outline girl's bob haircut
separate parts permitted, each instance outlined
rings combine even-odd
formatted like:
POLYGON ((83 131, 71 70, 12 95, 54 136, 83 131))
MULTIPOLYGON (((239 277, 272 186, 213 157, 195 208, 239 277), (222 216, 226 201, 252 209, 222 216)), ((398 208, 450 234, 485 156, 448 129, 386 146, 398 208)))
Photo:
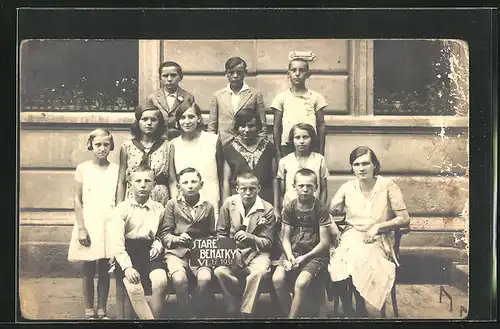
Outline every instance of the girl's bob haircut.
POLYGON ((166 131, 165 123, 163 115, 157 107, 137 107, 135 113, 135 120, 131 128, 131 132, 132 136, 136 139, 140 139, 142 135, 142 131, 140 130, 139 123, 141 119, 144 112, 149 111, 155 111, 156 115, 158 119, 158 127, 153 135, 153 139, 156 141, 160 140, 166 131))
POLYGON ((114 149, 114 139, 110 131, 106 129, 101 128, 97 128, 90 133, 87 139, 86 146, 87 150, 91 151, 94 149, 93 148, 92 144, 95 137, 100 136, 105 137, 109 137, 110 141, 110 150, 113 151, 114 149))
POLYGON ((254 119, 255 119, 255 124, 258 132, 262 131, 262 122, 260 118, 260 115, 256 111, 249 109, 241 109, 236 115, 234 121, 233 129, 233 133, 238 134, 238 128, 244 126, 248 123, 254 119))

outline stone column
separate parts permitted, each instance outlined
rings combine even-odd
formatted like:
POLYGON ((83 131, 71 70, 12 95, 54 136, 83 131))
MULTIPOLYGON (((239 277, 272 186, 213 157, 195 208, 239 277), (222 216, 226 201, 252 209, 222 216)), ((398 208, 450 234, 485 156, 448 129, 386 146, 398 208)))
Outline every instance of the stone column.
POLYGON ((139 40, 139 61, 138 84, 138 96, 139 98, 138 102, 140 106, 144 106, 147 96, 156 89, 159 88, 159 83, 158 68, 160 64, 161 56, 160 46, 161 42, 160 40, 139 40))

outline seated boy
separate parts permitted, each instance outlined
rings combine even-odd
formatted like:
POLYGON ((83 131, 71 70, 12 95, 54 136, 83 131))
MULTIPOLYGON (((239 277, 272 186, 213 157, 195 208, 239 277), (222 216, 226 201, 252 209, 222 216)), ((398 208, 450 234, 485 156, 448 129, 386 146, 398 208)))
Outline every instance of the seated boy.
POLYGON ((262 125, 262 129, 259 133, 260 136, 267 139, 267 128, 265 108, 262 92, 250 87, 244 82, 247 71, 247 64, 241 57, 232 57, 227 60, 225 64, 225 74, 229 82, 226 87, 215 92, 211 105, 208 126, 208 131, 218 134, 223 145, 228 144, 234 137, 234 133, 233 129, 236 114, 242 109, 247 109, 255 111, 259 114, 262 125))
POLYGON ((178 176, 178 188, 180 193, 177 199, 172 199, 167 202, 164 216, 160 224, 158 236, 165 248, 165 259, 170 277, 174 284, 176 290, 177 300, 181 308, 181 315, 191 317, 188 306, 189 300, 188 275, 197 280, 196 306, 199 316, 203 316, 210 300, 210 287, 212 276, 212 269, 205 266, 198 266, 189 263, 189 252, 193 239, 215 236, 215 227, 214 208, 212 204, 201 197, 199 191, 204 185, 200 174, 196 169, 189 167, 182 170, 178 176))
MULTIPOLYGON (((168 281, 164 264, 158 256, 164 251, 160 241, 155 239, 160 220, 163 216, 164 208, 159 202, 153 201, 150 197, 150 193, 153 188, 154 180, 154 173, 147 168, 139 167, 131 173, 131 184, 134 198, 127 199, 116 206, 109 232, 112 252, 116 261, 115 275, 117 280, 122 280, 134 310, 140 319, 153 319, 161 316, 165 299, 168 281), (144 295, 152 295, 150 308, 144 295)), ((123 291, 121 285, 117 284, 117 304, 122 304, 119 296, 123 291)))
MULTIPOLYGON (((332 222, 327 206, 323 204, 316 198, 314 193, 318 187, 315 172, 306 168, 297 171, 294 178, 294 187, 297 193, 298 197, 285 206, 282 217, 282 244, 283 254, 272 278, 274 287, 284 313, 293 318, 297 317, 305 301, 306 296, 313 291, 312 286, 313 281, 320 284, 318 275, 327 267, 329 258, 330 236, 332 222), (290 296, 288 291, 287 282, 293 285, 293 300, 290 301, 290 296)), ((320 291, 322 295, 314 299, 324 299, 325 295, 326 279, 320 291)))
POLYGON ((180 135, 181 131, 176 128, 175 112, 179 105, 185 102, 192 105, 195 101, 195 99, 193 95, 177 85, 183 80, 183 72, 181 66, 177 63, 172 61, 168 61, 161 64, 159 67, 160 88, 148 96, 146 102, 146 108, 158 108, 162 113, 166 127, 166 132, 168 140, 170 140, 180 135))
POLYGON ((293 151, 293 145, 287 145, 289 133, 293 125, 300 123, 307 123, 311 125, 315 128, 318 138, 318 143, 317 148, 322 155, 324 155, 325 140, 324 109, 327 105, 326 101, 322 95, 306 87, 306 80, 310 77, 309 64, 307 60, 300 58, 295 58, 289 62, 287 74, 291 85, 289 89, 278 94, 272 102, 271 107, 274 111, 274 118, 273 129, 274 143, 277 150, 278 158, 284 157, 293 151))
POLYGON ((274 210, 272 205, 258 196, 260 185, 257 177, 252 173, 245 173, 238 175, 236 189, 238 194, 228 197, 221 208, 217 225, 217 236, 233 238, 237 244, 237 265, 229 267, 225 266, 220 266, 215 269, 214 273, 220 284, 229 314, 235 316, 249 317, 253 313, 260 291, 260 283, 270 269, 270 253, 274 235, 275 221, 274 210), (237 306, 234 294, 240 281, 246 282, 240 307, 237 306))

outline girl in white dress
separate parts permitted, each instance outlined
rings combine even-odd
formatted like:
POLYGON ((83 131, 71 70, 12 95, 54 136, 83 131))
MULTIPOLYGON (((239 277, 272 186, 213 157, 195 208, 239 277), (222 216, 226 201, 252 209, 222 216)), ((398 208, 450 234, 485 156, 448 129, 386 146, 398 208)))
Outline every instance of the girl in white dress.
POLYGON ((110 163, 107 158, 109 154, 114 148, 114 142, 113 137, 109 131, 104 129, 96 129, 90 133, 87 142, 87 149, 93 153, 93 159, 82 163, 77 166, 75 176, 75 193, 74 200, 76 217, 68 252, 68 260, 72 262, 83 262, 83 296, 85 304, 85 314, 88 319, 107 319, 106 311, 110 280, 108 272, 108 261, 111 255, 107 249, 106 240, 107 223, 115 206, 115 197, 118 174, 118 164, 110 163), (97 315, 94 309, 94 277, 97 264, 98 274, 97 295, 98 303, 97 315))
POLYGON ((223 162, 221 142, 216 134, 202 131, 202 122, 201 111, 197 104, 193 103, 192 105, 186 104, 181 104, 178 108, 176 114, 176 125, 182 131, 182 135, 172 140, 173 150, 172 148, 175 170, 177 174, 187 167, 192 167, 199 171, 202 177, 204 183, 203 187, 200 191, 200 195, 207 199, 214 207, 216 220, 217 220, 221 201, 222 181, 218 179, 222 176, 222 168, 223 162))

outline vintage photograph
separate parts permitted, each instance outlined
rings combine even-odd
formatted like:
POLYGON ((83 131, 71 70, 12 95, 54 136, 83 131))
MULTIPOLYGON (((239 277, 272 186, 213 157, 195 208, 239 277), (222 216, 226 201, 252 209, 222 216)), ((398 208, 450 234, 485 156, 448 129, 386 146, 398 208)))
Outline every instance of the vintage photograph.
POLYGON ((19 69, 20 164, 19 201, 19 299, 23 319, 84 321, 181 319, 204 321, 208 319, 280 319, 309 318, 326 320, 348 319, 459 319, 467 317, 469 305, 469 154, 469 50, 465 41, 441 39, 272 39, 216 40, 32 39, 21 42, 19 69))

